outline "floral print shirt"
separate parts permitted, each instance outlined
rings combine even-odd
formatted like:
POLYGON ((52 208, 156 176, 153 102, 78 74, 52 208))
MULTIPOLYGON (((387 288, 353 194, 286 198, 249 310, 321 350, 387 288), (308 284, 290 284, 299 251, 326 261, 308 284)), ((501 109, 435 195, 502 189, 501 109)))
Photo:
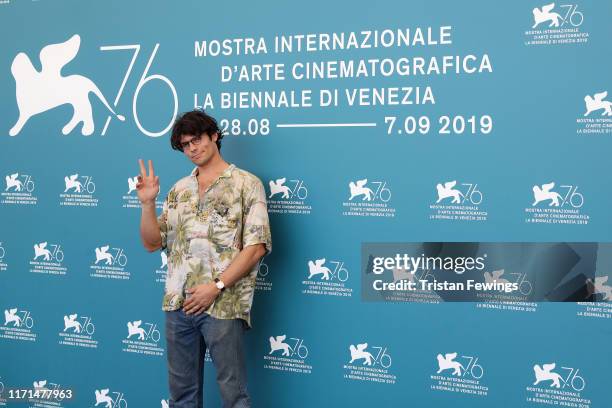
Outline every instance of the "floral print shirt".
MULTIPOLYGON (((238 168, 232 164, 209 186, 200 198, 198 191, 197 168, 188 176, 178 181, 169 192, 164 203, 162 212, 158 219, 162 240, 162 250, 167 251, 168 269, 162 307, 164 311, 180 310, 185 299, 185 290, 197 285, 210 282, 219 277, 243 248, 251 245, 264 243, 268 254, 272 248, 265 190, 260 180, 252 174, 238 168)), ((258 268, 256 264, 249 273, 232 286, 223 290, 206 312, 215 318, 226 319, 241 318, 251 327, 250 316, 258 268)))

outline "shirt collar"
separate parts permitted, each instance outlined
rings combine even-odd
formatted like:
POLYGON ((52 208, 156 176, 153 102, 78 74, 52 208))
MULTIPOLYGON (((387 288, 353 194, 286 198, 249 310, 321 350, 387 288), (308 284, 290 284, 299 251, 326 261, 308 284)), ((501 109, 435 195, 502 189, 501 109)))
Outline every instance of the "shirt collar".
MULTIPOLYGON (((234 164, 230 164, 223 172, 218 178, 226 178, 231 176, 231 173, 235 167, 235 165, 234 164)), ((197 176, 198 172, 198 167, 196 167, 192 170, 191 175, 192 176, 197 176)))

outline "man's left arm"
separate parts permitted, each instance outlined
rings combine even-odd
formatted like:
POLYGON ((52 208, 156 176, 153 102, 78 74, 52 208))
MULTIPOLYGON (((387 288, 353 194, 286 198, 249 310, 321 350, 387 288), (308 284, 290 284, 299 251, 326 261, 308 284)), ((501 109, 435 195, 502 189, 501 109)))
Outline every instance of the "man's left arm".
POLYGON ((265 244, 262 243, 258 244, 250 245, 242 249, 236 257, 222 274, 221 277, 225 287, 231 287, 238 281, 250 273, 252 269, 266 253, 266 249, 265 244))
MULTIPOLYGON (((222 274, 222 281, 225 287, 230 287, 250 273, 252 269, 266 252, 265 244, 255 244, 242 249, 228 267, 222 274)), ((184 303, 183 309, 186 314, 201 314, 213 303, 221 291, 214 282, 198 285, 185 291, 191 295, 184 303)))

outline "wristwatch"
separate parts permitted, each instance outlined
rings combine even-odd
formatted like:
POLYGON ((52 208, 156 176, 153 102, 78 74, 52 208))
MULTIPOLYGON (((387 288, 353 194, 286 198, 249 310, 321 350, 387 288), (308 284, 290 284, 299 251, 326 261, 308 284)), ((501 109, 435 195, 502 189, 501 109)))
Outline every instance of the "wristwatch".
POLYGON ((216 278, 214 279, 215 285, 220 291, 224 291, 225 289, 225 284, 218 278, 216 278))

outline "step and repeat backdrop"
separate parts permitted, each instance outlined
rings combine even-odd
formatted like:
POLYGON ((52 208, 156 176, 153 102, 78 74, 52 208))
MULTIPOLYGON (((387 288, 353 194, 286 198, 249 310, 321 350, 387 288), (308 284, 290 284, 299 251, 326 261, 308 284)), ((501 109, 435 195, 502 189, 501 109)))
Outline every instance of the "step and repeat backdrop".
MULTIPOLYGON (((226 133, 221 150, 225 160, 259 176, 266 188, 275 250, 261 262, 253 308, 253 329, 247 332, 249 387, 255 407, 545 407, 610 407, 612 323, 612 252, 606 243, 612 240, 612 169, 609 158, 612 147, 611 2, 571 0, 566 3, 461 1, 352 1, 266 2, 1 0, 0 11, 0 313, 0 406, 134 408, 168 406, 164 321, 161 301, 167 269, 166 253, 146 253, 139 240, 139 204, 135 191, 138 158, 153 160, 162 185, 158 209, 173 183, 193 170, 189 161, 169 145, 169 130, 178 113, 200 107, 218 119, 226 133), (56 391, 52 399, 17 398, 14 388, 56 391), (467 283, 470 296, 456 294, 467 283), (453 282, 436 282, 444 275, 453 282)), ((205 405, 221 406, 211 360, 205 363, 205 405)))

